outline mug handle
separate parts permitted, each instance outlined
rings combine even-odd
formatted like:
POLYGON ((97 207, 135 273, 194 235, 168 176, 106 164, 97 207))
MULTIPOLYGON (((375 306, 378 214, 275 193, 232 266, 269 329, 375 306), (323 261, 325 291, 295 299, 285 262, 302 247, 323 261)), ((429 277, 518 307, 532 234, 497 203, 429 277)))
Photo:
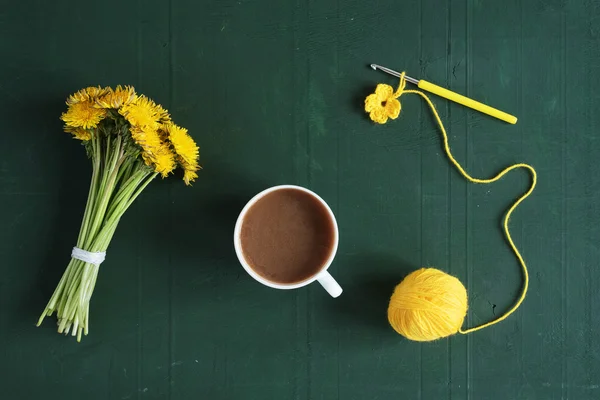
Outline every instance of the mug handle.
POLYGON ((328 293, 334 298, 336 298, 340 296, 343 290, 341 287, 328 271, 324 271, 318 276, 317 280, 328 293))

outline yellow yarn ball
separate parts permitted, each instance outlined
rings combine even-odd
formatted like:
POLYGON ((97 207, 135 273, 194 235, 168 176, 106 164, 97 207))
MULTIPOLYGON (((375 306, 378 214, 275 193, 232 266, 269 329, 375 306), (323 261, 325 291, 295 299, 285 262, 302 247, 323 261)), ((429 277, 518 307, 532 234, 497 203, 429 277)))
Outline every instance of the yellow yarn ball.
POLYGON ((388 319, 390 324, 398 333, 411 340, 418 341, 431 341, 457 333, 461 327, 467 311, 467 292, 462 283, 456 278, 442 271, 432 268, 422 268, 406 276, 402 282, 396 286, 391 298, 388 310, 388 319))

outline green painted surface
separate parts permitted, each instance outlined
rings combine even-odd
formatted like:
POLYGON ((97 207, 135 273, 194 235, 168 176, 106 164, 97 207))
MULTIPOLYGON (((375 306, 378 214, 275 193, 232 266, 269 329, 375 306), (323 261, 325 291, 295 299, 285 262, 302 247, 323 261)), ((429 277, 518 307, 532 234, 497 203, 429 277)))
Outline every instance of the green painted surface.
POLYGON ((599 203, 600 7, 592 1, 352 1, 140 1, 136 2, 11 1, 0 8, 0 260, 0 380, 3 392, 16 399, 437 399, 596 399, 600 397, 599 203), (64 96, 86 85, 129 83, 166 106, 200 143, 204 171, 191 189, 175 178, 153 184, 122 222, 101 271, 91 306, 91 333, 80 345, 55 333, 51 319, 38 329, 33 326, 66 266, 83 210, 91 168, 81 147, 60 130, 64 96), (522 161, 532 163, 541 175, 537 191, 515 214, 511 230, 531 269, 530 293, 521 309, 506 322, 481 332, 425 344, 405 341, 387 326, 385 310, 391 289, 406 273, 423 265, 439 267, 461 278, 470 292, 468 327, 489 320, 512 304, 522 282, 519 268, 501 235, 500 217, 513 198, 528 186, 528 177, 520 171, 491 186, 470 186, 453 171, 441 153, 439 135, 427 110, 416 98, 404 98, 401 118, 385 126, 373 126, 361 110, 362 101, 378 82, 397 82, 366 67, 371 61, 406 71, 519 116, 515 127, 434 98, 449 131, 455 156, 476 176, 488 176, 508 164, 522 161), (292 292, 270 290, 251 280, 236 261, 231 240, 234 220, 245 201, 264 187, 284 183, 304 184, 326 198, 337 216, 342 240, 332 271, 346 291, 335 301, 316 285, 292 292))

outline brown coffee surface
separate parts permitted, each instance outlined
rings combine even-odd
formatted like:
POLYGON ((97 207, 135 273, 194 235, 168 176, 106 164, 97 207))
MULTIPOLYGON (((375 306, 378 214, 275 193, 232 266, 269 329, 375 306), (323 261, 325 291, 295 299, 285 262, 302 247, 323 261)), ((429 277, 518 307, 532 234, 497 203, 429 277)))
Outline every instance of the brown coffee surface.
POLYGON ((303 281, 319 272, 333 251, 335 232, 333 222, 324 205, 308 193, 297 189, 280 189, 266 195, 257 201, 248 211, 242 222, 241 235, 241 246, 244 257, 253 270, 266 279, 275 283, 290 284, 303 281))

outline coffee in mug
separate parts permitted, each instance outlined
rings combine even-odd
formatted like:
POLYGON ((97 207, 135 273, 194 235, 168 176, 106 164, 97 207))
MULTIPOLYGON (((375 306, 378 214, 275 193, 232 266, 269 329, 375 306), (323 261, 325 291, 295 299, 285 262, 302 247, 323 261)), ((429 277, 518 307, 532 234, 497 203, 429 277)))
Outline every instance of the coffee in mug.
POLYGON ((328 205, 318 196, 307 189, 295 186, 279 186, 264 191, 251 200, 243 210, 238 220, 234 240, 237 254, 244 268, 256 279, 269 286, 284 289, 289 289, 304 286, 317 279, 335 298, 341 294, 341 288, 326 270, 334 258, 338 243, 338 230, 334 215, 328 205))

